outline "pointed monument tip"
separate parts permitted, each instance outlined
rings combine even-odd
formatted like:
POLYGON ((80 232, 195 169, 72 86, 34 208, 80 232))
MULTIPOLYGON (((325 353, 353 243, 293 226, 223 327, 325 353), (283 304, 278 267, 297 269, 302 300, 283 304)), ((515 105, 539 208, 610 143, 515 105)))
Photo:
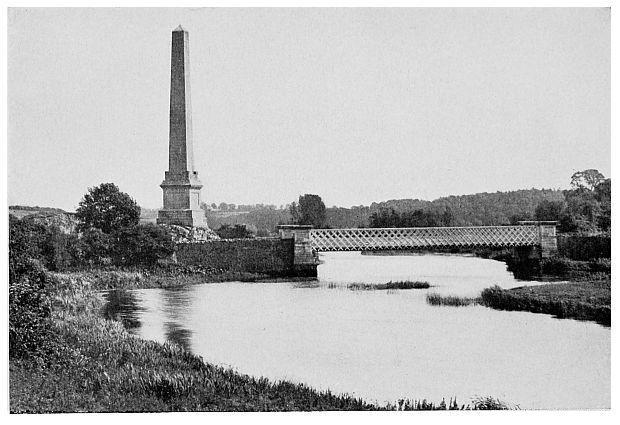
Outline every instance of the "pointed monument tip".
POLYGON ((185 31, 183 27, 181 25, 177 25, 179 26, 172 32, 183 32, 185 31))

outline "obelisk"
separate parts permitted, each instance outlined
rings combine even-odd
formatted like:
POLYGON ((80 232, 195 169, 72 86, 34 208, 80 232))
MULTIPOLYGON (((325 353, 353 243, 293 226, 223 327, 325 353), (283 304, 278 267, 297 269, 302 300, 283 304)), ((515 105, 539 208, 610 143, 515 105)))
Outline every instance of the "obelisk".
POLYGON ((207 227, 204 211, 200 207, 200 192, 202 185, 194 168, 190 87, 189 34, 179 25, 172 33, 171 67, 170 108, 169 135, 169 169, 165 173, 165 178, 160 186, 163 191, 163 209, 158 212, 157 224, 179 225, 186 227, 207 227))

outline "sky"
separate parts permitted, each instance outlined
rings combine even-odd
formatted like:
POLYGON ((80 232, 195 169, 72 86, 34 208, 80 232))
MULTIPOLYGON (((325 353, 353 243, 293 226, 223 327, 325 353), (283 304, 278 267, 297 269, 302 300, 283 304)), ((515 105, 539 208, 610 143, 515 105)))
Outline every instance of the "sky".
POLYGON ((434 199, 441 196, 534 188, 567 188, 573 172, 594 167, 609 177, 611 172, 610 105, 610 12, 608 8, 463 9, 379 8, 314 9, 222 8, 172 9, 8 9, 8 204, 60 207, 72 212, 89 187, 112 181, 146 208, 159 208, 162 203, 161 182, 167 169, 171 31, 180 24, 189 32, 195 166, 204 185, 201 199, 206 202, 287 204, 306 193, 319 194, 327 205, 350 206, 403 198, 434 199))

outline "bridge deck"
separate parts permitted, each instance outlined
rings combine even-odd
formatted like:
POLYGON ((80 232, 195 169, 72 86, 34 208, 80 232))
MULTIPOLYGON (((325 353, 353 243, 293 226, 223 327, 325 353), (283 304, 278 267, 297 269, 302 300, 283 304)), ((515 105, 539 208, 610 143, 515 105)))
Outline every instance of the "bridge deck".
POLYGON ((538 226, 489 226, 467 227, 438 227, 416 228, 362 228, 340 229, 312 229, 309 234, 311 246, 315 251, 351 251, 384 250, 462 247, 511 247, 540 245, 540 231, 538 226))

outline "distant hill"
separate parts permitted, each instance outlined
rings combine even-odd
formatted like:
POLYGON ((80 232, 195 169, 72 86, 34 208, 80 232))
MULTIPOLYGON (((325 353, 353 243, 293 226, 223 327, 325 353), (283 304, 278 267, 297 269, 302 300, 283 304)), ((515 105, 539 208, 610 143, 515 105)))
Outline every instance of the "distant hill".
MULTIPOLYGON (((447 209, 452 213, 454 226, 501 225, 509 224, 519 219, 532 219, 537 205, 543 200, 556 201, 563 201, 565 198, 563 190, 543 189, 527 189, 514 191, 487 193, 442 197, 432 201, 416 199, 398 199, 347 208, 333 207, 326 209, 327 226, 332 228, 369 227, 370 215, 385 209, 393 209, 399 213, 410 212, 415 210, 442 213, 447 209)), ((252 211, 232 214, 224 212, 207 211, 208 226, 216 229, 223 224, 244 224, 253 231, 262 234, 275 233, 277 224, 290 222, 291 218, 288 209, 262 209, 252 211)))
POLYGON ((465 195, 442 197, 430 202, 414 199, 393 200, 371 205, 372 212, 381 208, 391 208, 400 213, 420 209, 427 211, 440 212, 449 208, 454 217, 455 225, 460 226, 501 225, 510 224, 513 217, 519 217, 523 219, 532 218, 537 205, 543 200, 554 201, 565 201, 564 191, 549 189, 528 189, 523 190, 465 195))

